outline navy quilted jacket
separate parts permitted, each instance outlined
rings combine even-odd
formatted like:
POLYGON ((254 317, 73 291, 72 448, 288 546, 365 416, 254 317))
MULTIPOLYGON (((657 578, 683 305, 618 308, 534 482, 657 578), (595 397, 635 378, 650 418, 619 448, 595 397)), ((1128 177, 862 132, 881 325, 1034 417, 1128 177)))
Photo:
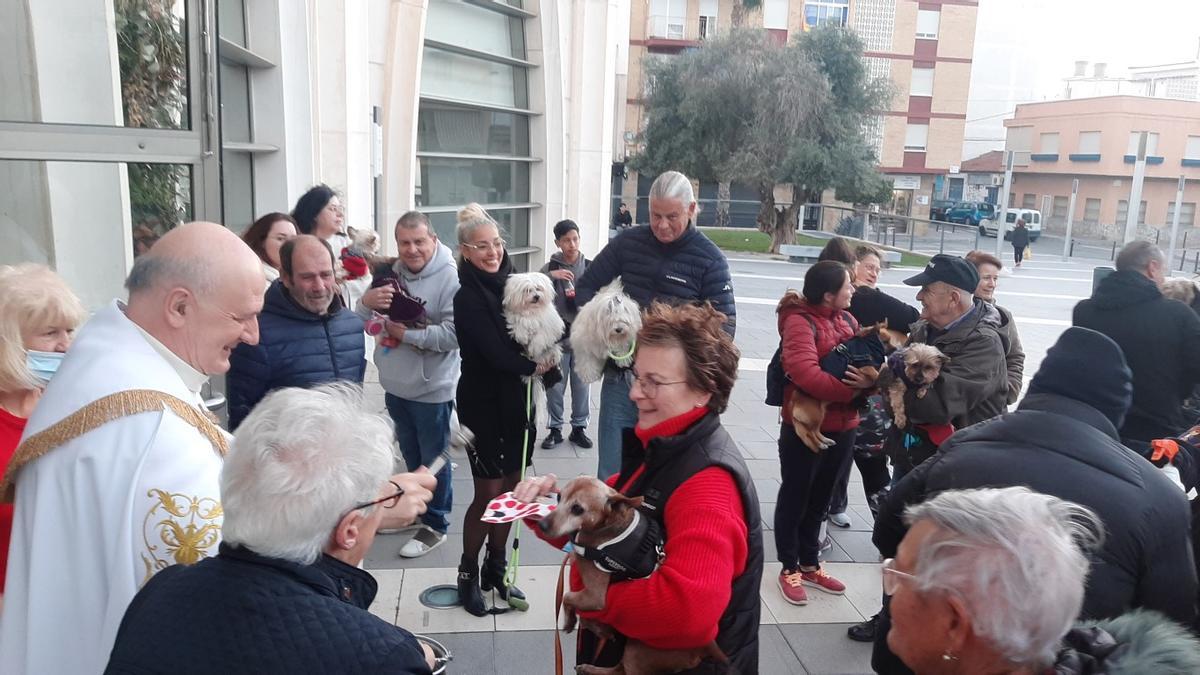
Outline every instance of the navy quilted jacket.
POLYGON ((328 314, 320 317, 301 307, 292 300, 281 280, 275 280, 267 290, 262 313, 259 318, 260 342, 256 345, 239 344, 230 357, 231 367, 226 378, 230 429, 235 429, 261 399, 272 389, 293 386, 305 387, 336 381, 363 382, 365 370, 365 344, 362 319, 344 307, 336 293, 328 314))
POLYGON ((645 310, 654 300, 673 301, 708 301, 728 318, 726 329, 732 335, 736 325, 736 310, 729 268, 725 256, 719 248, 693 225, 678 239, 668 244, 661 243, 654 235, 649 225, 643 225, 623 232, 613 239, 589 264, 582 278, 576 283, 577 303, 581 306, 590 300, 598 290, 620 275, 626 293, 645 310))
POLYGON ((174 565, 156 573, 136 595, 125 612, 105 673, 116 674, 183 673, 361 673, 426 674, 430 672, 414 635, 366 611, 378 591, 371 574, 325 555, 310 567, 268 557, 222 543, 218 555, 191 565, 174 565))

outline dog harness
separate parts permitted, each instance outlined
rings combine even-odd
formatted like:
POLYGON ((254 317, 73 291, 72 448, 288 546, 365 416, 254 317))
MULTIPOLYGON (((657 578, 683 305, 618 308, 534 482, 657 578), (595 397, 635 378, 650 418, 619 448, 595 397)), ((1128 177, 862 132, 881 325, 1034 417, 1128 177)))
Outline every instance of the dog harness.
POLYGON ((600 571, 614 576, 614 580, 641 579, 650 576, 661 563, 665 556, 661 527, 655 518, 644 517, 640 510, 635 509, 630 523, 622 532, 612 539, 595 547, 586 547, 572 540, 573 551, 593 563, 600 571))

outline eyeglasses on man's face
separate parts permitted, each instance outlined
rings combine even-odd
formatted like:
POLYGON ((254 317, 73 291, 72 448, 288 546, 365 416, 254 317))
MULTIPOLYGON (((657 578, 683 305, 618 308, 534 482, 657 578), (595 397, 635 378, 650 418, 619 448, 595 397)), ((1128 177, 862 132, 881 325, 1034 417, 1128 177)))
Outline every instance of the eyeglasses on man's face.
POLYGON ((683 384, 687 384, 687 380, 665 382, 656 380, 651 375, 643 376, 639 375, 636 371, 632 370, 630 372, 634 382, 641 388, 643 394, 648 398, 656 398, 659 387, 683 384))
POLYGON ((887 558, 881 562, 882 581, 883 591, 885 595, 892 596, 897 591, 902 580, 916 581, 916 576, 896 569, 895 564, 895 559, 891 558, 887 558))
POLYGON ((389 480, 388 482, 397 489, 394 494, 361 504, 355 505, 350 511, 368 508, 379 504, 383 504, 385 508, 393 508, 398 504, 399 500, 404 494, 403 488, 395 481, 389 480))
POLYGON ((485 253, 495 250, 499 251, 505 249, 505 243, 503 239, 497 239, 489 242, 468 243, 463 245, 470 249, 480 253, 485 253))

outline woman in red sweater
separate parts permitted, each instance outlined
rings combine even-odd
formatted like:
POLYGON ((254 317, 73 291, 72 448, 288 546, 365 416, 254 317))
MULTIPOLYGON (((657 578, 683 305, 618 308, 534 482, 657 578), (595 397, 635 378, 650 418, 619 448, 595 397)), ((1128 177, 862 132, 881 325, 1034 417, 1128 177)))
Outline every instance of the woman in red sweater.
POLYGON ((781 484, 775 513, 774 530, 779 560, 783 567, 777 583, 785 600, 794 605, 807 605, 806 586, 828 593, 843 594, 846 586, 824 572, 818 563, 820 528, 828 510, 832 492, 844 465, 851 460, 858 419, 857 406, 851 402, 875 383, 853 368, 844 382, 820 369, 820 359, 855 334, 859 323, 847 312, 853 292, 850 268, 840 262, 822 261, 807 270, 802 295, 790 290, 781 300, 777 309, 782 348, 782 364, 787 377, 779 442, 781 484), (798 390, 818 400, 829 402, 821 432, 835 443, 825 450, 810 448, 796 435, 790 414, 792 401, 798 390))
MULTIPOLYGON (((648 577, 611 582, 603 610, 579 615, 611 626, 619 635, 663 650, 696 648, 715 640, 738 672, 758 672, 759 589, 763 558, 759 504, 750 475, 735 443, 720 424, 737 372, 739 352, 722 326, 726 318, 709 305, 671 307, 656 302, 646 313, 638 339, 630 397, 638 409, 638 424, 625 432, 621 472, 607 481, 626 495, 646 498, 642 513, 661 522, 666 533, 663 560, 648 577)), ((576 661, 610 667, 620 660, 624 639, 613 640, 600 654, 586 631, 576 661)), ((516 489, 517 498, 527 502, 557 490, 553 474, 525 480, 516 489)), ((571 571, 571 588, 582 588, 577 572, 571 571)), ((566 539, 550 542, 560 548, 566 539)))
MULTIPOLYGON (((79 300, 56 273, 42 265, 27 263, 12 267, 0 266, 0 475, 5 470, 19 442, 28 418, 71 341, 75 330, 87 316, 79 300)), ((13 504, 0 504, 0 595, 3 591, 13 517, 13 504)))

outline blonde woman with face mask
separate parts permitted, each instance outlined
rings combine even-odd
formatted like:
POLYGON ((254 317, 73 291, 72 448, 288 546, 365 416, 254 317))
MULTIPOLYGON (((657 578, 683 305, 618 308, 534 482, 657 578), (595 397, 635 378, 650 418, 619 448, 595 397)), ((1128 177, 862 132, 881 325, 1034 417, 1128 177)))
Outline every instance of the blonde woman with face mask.
MULTIPOLYGON (((86 317, 82 304, 60 276, 44 265, 26 263, 14 267, 0 266, 0 474, 4 471, 23 434, 27 420, 70 344, 76 329, 86 317)), ((13 504, 0 504, 0 594, 3 589, 13 515, 13 504)))

